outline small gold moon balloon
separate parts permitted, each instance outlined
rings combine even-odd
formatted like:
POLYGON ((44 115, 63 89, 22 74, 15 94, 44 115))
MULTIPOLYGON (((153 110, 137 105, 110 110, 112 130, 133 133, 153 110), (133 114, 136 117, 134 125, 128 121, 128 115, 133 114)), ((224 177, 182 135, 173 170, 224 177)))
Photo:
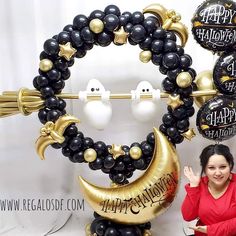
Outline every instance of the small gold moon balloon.
POLYGON ((176 150, 166 137, 158 130, 154 127, 155 147, 152 161, 144 174, 133 182, 129 184, 116 187, 117 188, 105 188, 93 185, 81 177, 78 178, 84 197, 91 206, 95 212, 104 217, 113 221, 126 224, 139 224, 147 222, 166 211, 173 201, 175 197, 179 184, 180 168, 176 150))
MULTIPOLYGON (((213 79, 213 72, 209 70, 201 72, 196 76, 196 77, 195 81, 194 81, 197 87, 197 90, 200 91, 214 90, 215 88, 214 82, 213 79)), ((208 96, 204 96, 194 97, 194 101, 196 105, 200 108, 203 104, 209 100, 214 97, 214 95, 210 95, 208 96)))
POLYGON ((80 121, 79 119, 75 117, 68 114, 61 116, 55 123, 51 122, 47 122, 41 130, 40 132, 41 134, 39 138, 35 142, 37 154, 40 156, 41 160, 45 160, 45 158, 44 154, 47 147, 52 144, 57 143, 62 143, 65 139, 63 135, 66 128, 70 125, 74 123, 79 123, 80 121))
POLYGON ((143 11, 144 15, 146 13, 150 13, 154 15, 158 18, 160 24, 163 28, 164 29, 174 31, 179 37, 181 41, 182 46, 186 46, 185 45, 188 39, 188 30, 186 26, 180 22, 181 16, 174 11, 172 10, 168 10, 161 5, 159 4, 153 3, 155 4, 151 4, 144 9, 143 11))
POLYGON ((166 15, 167 10, 166 8, 159 4, 154 3, 152 4, 151 4, 144 8, 143 11, 144 15, 146 13, 150 13, 154 15, 158 18, 160 24, 163 25, 166 20, 168 19, 167 14, 166 15))

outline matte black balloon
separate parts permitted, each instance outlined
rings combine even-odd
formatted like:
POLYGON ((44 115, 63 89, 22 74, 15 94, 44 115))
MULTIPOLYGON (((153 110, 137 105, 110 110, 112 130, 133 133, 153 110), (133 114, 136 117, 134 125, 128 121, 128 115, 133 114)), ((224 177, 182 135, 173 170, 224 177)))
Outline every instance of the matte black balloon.
POLYGON ((196 11, 192 20, 193 27, 192 28, 192 32, 197 42, 203 47, 207 49, 215 52, 220 51, 224 51, 234 45, 236 41, 236 23, 235 19, 236 15, 236 3, 231 0, 208 0, 198 7, 197 11, 196 11))
POLYGON ((202 106, 197 115, 197 121, 196 123, 199 131, 205 138, 213 140, 218 141, 226 140, 232 137, 236 134, 236 99, 232 97, 223 96, 219 96, 210 100, 202 106))
POLYGON ((213 79, 216 86, 218 90, 225 94, 231 95, 236 94, 236 51, 231 51, 233 52, 224 53, 218 60, 214 68, 213 75, 213 79))

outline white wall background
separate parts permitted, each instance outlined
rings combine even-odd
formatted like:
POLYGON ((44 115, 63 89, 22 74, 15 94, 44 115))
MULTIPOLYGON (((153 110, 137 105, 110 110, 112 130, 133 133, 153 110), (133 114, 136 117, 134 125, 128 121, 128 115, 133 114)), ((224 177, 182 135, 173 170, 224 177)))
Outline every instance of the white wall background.
MULTIPOLYGON (((10 90, 17 90, 22 87, 32 88, 32 80, 37 74, 39 60, 38 57, 43 48, 44 41, 61 31, 65 25, 72 23, 74 16, 81 14, 89 15, 95 9, 103 10, 109 4, 117 4, 121 11, 141 11, 146 6, 152 3, 148 0, 137 1, 117 0, 102 0, 98 1, 88 0, 0 0, 0 92, 10 90)), ((75 180, 78 174, 97 184, 106 185, 110 182, 108 176, 99 171, 95 172, 89 169, 86 164, 73 164, 58 151, 49 148, 46 153, 46 161, 41 161, 34 150, 34 143, 38 136, 41 126, 36 113, 25 118, 21 115, 0 119, 0 199, 37 198, 82 198, 75 180)), ((88 80, 94 78, 99 79, 107 89, 113 92, 128 92, 136 87, 139 81, 146 80, 150 81, 155 88, 159 88, 163 77, 152 63, 144 64, 139 61, 139 54, 140 50, 138 46, 134 47, 130 45, 119 47, 113 45, 106 48, 95 47, 82 59, 78 59, 72 69, 72 74, 63 92, 71 92, 76 93, 81 90, 85 90, 88 80)), ((166 110, 165 100, 160 102, 160 116, 154 121, 144 125, 137 122, 132 118, 129 101, 112 101, 113 107, 113 116, 112 121, 104 131, 97 131, 88 126, 81 110, 82 105, 79 101, 68 102, 67 111, 76 116, 83 122, 78 126, 86 135, 92 137, 96 140, 102 140, 108 143, 129 144, 135 141, 142 141, 151 130, 153 126, 159 126, 161 118, 166 110)), ((68 212, 20 212, 0 211, 0 235, 43 235, 53 227, 62 225, 68 217, 68 212)), ((203 49, 194 41, 190 31, 191 27, 191 19, 201 0, 190 1, 186 0, 160 0, 157 2, 169 9, 174 9, 182 15, 182 21, 189 27, 189 40, 184 50, 193 57, 193 66, 197 72, 212 69, 217 56, 213 56, 211 52, 203 49)), ((178 236, 183 235, 183 223, 180 211, 181 203, 184 197, 184 185, 186 181, 183 176, 178 194, 171 208, 164 214, 152 221, 153 235, 167 236, 172 235, 178 236)), ((185 141, 177 147, 182 167, 187 164, 193 166, 195 170, 199 170, 198 156, 203 148, 212 142, 203 139, 199 133, 191 142, 185 141)), ((59 231, 54 234, 70 236, 84 235, 84 226, 92 220, 92 211, 87 204, 85 212, 74 212, 70 221, 59 231)), ((236 151, 233 139, 224 142, 231 147, 234 155, 236 151)), ((191 127, 195 127, 195 116, 191 120, 191 127)))

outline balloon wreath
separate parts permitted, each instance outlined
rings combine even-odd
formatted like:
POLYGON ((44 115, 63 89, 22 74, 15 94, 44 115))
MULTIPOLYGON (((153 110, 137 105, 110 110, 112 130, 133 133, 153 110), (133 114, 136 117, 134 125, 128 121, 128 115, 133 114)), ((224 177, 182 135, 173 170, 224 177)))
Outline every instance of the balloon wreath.
MULTIPOLYGON (((192 92, 198 89, 206 90, 205 95, 216 95, 217 91, 209 91, 203 79, 204 75, 209 82, 209 74, 205 73, 199 80, 195 81, 196 73, 191 67, 192 59, 183 49, 188 37, 187 29, 180 21, 181 17, 172 10, 167 10, 159 4, 151 4, 141 12, 137 11, 133 13, 127 12, 121 13, 118 7, 114 5, 107 6, 103 11, 95 10, 87 17, 81 14, 75 17, 72 24, 66 25, 60 33, 45 41, 44 50, 40 55, 39 75, 34 78, 33 83, 36 90, 22 89, 18 92, 4 92, 2 98, 4 102, 0 107, 0 116, 3 117, 19 113, 27 115, 34 111, 38 111, 39 120, 44 125, 40 131, 40 136, 36 142, 36 148, 40 158, 44 159, 44 151, 50 144, 53 148, 61 149, 64 156, 74 163, 89 163, 90 170, 101 170, 108 175, 113 183, 113 188, 102 188, 91 184, 79 176, 79 182, 85 198, 95 211, 95 220, 86 227, 86 235, 112 236, 121 235, 146 236, 151 235, 150 229, 151 225, 149 221, 167 209, 174 199, 179 183, 180 168, 176 152, 175 145, 181 143, 185 138, 190 140, 195 135, 194 130, 189 128, 189 119, 194 113, 192 92), (116 45, 124 45, 127 41, 132 45, 138 45, 141 49, 140 60, 145 63, 150 61, 159 68, 160 72, 165 76, 162 83, 164 92, 161 96, 168 98, 167 112, 163 115, 160 127, 149 133, 141 143, 135 142, 130 145, 108 145, 101 141, 95 141, 90 137, 86 137, 75 125, 80 121, 75 117, 66 113, 66 99, 81 97, 62 93, 66 81, 70 76, 70 68, 74 63, 74 59, 84 57, 87 51, 92 49, 94 45, 105 47, 112 43, 116 45), (130 184, 128 180, 135 170, 146 170, 143 175, 130 184), (177 39, 176 35, 180 37, 181 45, 177 45, 177 39), (147 12, 152 15, 146 17, 147 12)), ((219 141, 233 136, 236 132, 233 120, 236 120, 235 101, 232 97, 220 96, 207 102, 206 97, 198 101, 202 106, 198 113, 197 124, 199 131, 204 137, 219 141)), ((235 79, 234 73, 231 78, 226 70, 235 60, 235 54, 225 53, 218 61, 214 70, 215 84, 221 92, 231 96, 236 90, 236 86, 232 85, 235 79)), ((212 28, 212 14, 206 15, 209 4, 203 5, 204 13, 201 5, 193 20, 193 32, 198 36, 202 26, 205 31, 208 22, 212 28)), ((95 88, 91 88, 91 92, 86 99, 101 99, 102 95, 97 93, 95 88)), ((213 46, 213 51, 219 50, 218 42, 211 42, 213 46)), ((153 98, 154 94, 140 94, 145 99, 153 98)), ((208 43, 203 41, 204 47, 210 47, 208 43)), ((207 36, 197 38, 198 42, 207 36)), ((112 99, 111 94, 105 98, 112 99)), ((132 98, 132 94, 128 98, 132 98)))
MULTIPOLYGON (((96 10, 87 17, 81 14, 75 17, 72 25, 65 26, 62 32, 52 38, 45 41, 44 50, 40 55, 40 62, 39 75, 34 78, 33 82, 34 86, 40 93, 45 102, 43 108, 39 110, 38 117, 45 126, 41 130, 41 135, 36 144, 39 155, 44 159, 44 149, 50 144, 55 148, 62 148, 62 153, 71 161, 77 163, 87 162, 92 170, 100 169, 109 176, 114 183, 122 185, 128 183, 127 179, 131 177, 136 169, 141 170, 147 169, 154 153, 155 136, 153 132, 149 133, 144 141, 140 143, 135 142, 130 145, 108 145, 101 141, 95 142, 92 138, 84 136, 74 123, 79 123, 78 119, 67 115, 65 110, 66 104, 63 99, 56 96, 64 89, 65 82, 70 76, 69 68, 74 64, 74 58, 82 58, 95 45, 104 47, 113 42, 116 45, 122 45, 128 40, 131 45, 138 45, 143 50, 140 54, 140 58, 143 63, 151 60, 154 65, 159 66, 160 72, 166 76, 162 84, 164 90, 169 93, 168 111, 162 118, 163 123, 159 129, 173 144, 181 143, 185 136, 190 139, 194 132, 189 129, 189 119, 194 113, 193 100, 190 96, 193 90, 193 82, 196 75, 195 71, 191 68, 192 60, 190 56, 184 52, 183 46, 178 45, 175 33, 179 35, 183 45, 187 42, 187 29, 179 22, 180 16, 173 11, 168 11, 160 5, 154 4, 144 9, 143 13, 138 11, 133 13, 127 12, 121 13, 118 7, 114 5, 107 6, 104 11, 96 10), (145 18, 145 13, 154 14, 145 18)), ((96 211, 111 219, 123 223, 144 223, 157 215, 149 213, 150 217, 142 217, 135 211, 132 216, 114 216, 114 211, 110 218, 106 210, 100 210, 93 206, 96 211)), ((104 218, 97 217, 90 230, 92 234, 103 235, 119 235, 110 233, 117 228, 106 229, 110 223, 105 222, 104 218)), ((124 232, 150 229, 150 223, 138 227, 124 228, 124 232)), ((96 205, 93 200, 89 201, 91 192, 96 191, 90 187, 90 191, 83 191, 91 205, 96 205)), ((81 179, 81 183, 84 187, 89 184, 81 179)), ((103 199, 103 208, 107 208, 107 202, 103 199)), ((114 192, 118 189, 112 189, 114 196, 119 197, 114 192)), ((106 191, 104 195, 110 195, 106 191)), ((120 188, 125 192, 124 187, 120 188)), ((127 187, 131 190, 131 185, 127 187)))

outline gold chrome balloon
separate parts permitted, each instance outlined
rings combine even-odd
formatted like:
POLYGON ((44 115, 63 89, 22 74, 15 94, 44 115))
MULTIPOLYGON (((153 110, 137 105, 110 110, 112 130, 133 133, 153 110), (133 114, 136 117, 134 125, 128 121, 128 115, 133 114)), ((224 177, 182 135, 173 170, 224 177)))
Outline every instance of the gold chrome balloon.
POLYGON ((63 57, 68 61, 72 58, 77 51, 75 48, 73 48, 70 42, 65 43, 67 44, 59 44, 59 46, 60 50, 58 55, 61 57, 63 57))
POLYGON ((182 23, 180 22, 181 18, 182 17, 173 10, 168 10, 159 4, 155 4, 155 3, 146 7, 143 11, 143 13, 150 13, 154 15, 158 18, 159 22, 163 29, 168 30, 174 31, 180 38, 182 46, 186 46, 185 45, 188 39, 188 30, 186 26, 182 23))
MULTIPOLYGON (((199 91, 202 91, 215 90, 215 86, 213 80, 213 75, 212 71, 208 70, 206 71, 200 72, 196 77, 195 81, 194 81, 197 87, 198 92, 199 91)), ((203 104, 209 100, 214 97, 214 95, 210 95, 208 96, 204 96, 194 97, 195 104, 200 108, 203 104)))
POLYGON ((169 95, 167 103, 170 107, 171 105, 172 110, 173 110, 184 104, 184 102, 180 99, 180 95, 169 95))
POLYGON ((139 58, 141 62, 146 63, 147 63, 151 60, 152 56, 152 52, 148 50, 144 50, 146 51, 142 51, 139 55, 139 58))
POLYGON ((90 162, 91 162, 95 161, 97 157, 97 153, 94 149, 90 148, 86 149, 84 153, 84 157, 85 161, 90 162))
POLYGON ((160 24, 163 25, 166 20, 168 19, 167 14, 166 15, 167 10, 166 8, 159 4, 154 3, 152 4, 151 4, 144 8, 143 13, 146 14, 144 13, 149 13, 155 15, 158 19, 160 24))
POLYGON ((136 146, 132 146, 134 147, 131 147, 129 153, 131 158, 135 160, 136 160, 140 159, 142 155, 142 151, 140 147, 136 146))
POLYGON ((188 140, 191 141, 192 138, 196 136, 196 134, 193 128, 188 129, 186 132, 185 132, 182 134, 181 135, 188 140))
POLYGON ((127 43, 127 38, 128 40, 129 33, 128 33, 125 31, 123 26, 118 30, 113 31, 114 35, 114 43, 118 45, 122 45, 127 43))
POLYGON ((122 145, 120 145, 112 144, 112 147, 108 149, 109 153, 112 154, 113 158, 116 159, 121 156, 125 155, 125 153, 123 149, 122 150, 122 145))
POLYGON ((94 210, 100 215, 113 221, 128 224, 140 224, 149 221, 167 210, 174 199, 179 185, 180 168, 178 159, 175 148, 161 132, 154 127, 155 147, 153 155, 153 159, 149 166, 143 175, 130 184, 125 185, 114 188, 104 188, 91 184, 81 177, 78 178, 84 197, 94 210))
POLYGON ((44 153, 47 147, 52 144, 57 143, 63 143, 65 139, 63 135, 66 128, 71 124, 81 122, 77 118, 70 115, 65 115, 63 116, 62 116, 54 123, 50 121, 45 124, 43 128, 42 127, 40 131, 41 135, 37 140, 36 143, 36 150, 42 161, 45 159, 44 153))
POLYGON ((143 236, 152 236, 152 235, 151 231, 146 229, 145 231, 144 229, 143 236))
POLYGON ((91 20, 89 24, 89 27, 91 31, 97 34, 101 33, 102 32, 104 28, 104 24, 103 21, 99 20, 101 19, 96 18, 96 19, 91 20))
POLYGON ((182 72, 177 76, 176 81, 177 85, 182 88, 186 88, 190 86, 192 82, 192 75, 191 77, 190 73, 186 72, 182 72))
POLYGON ((52 69, 53 65, 52 61, 48 59, 42 59, 39 64, 39 67, 41 71, 46 72, 52 69))

